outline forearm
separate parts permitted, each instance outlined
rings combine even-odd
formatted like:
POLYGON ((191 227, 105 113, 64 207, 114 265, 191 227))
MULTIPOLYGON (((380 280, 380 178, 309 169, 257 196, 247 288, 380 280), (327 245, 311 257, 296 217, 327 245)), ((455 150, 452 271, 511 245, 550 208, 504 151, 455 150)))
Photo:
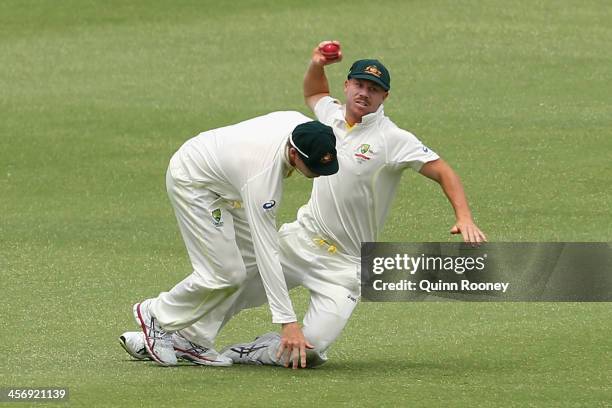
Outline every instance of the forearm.
POLYGON ((457 220, 471 220, 472 217, 462 183, 459 177, 447 163, 443 159, 439 159, 427 163, 423 165, 420 171, 421 174, 435 181, 439 184, 454 210, 455 214, 457 220))
POLYGON ((292 304, 282 270, 279 257, 277 256, 278 249, 277 245, 274 245, 271 239, 266 239, 258 240, 254 239, 254 250, 261 279, 268 301, 268 305, 272 315, 272 322, 282 324, 296 322, 297 320, 292 304))
POLYGON ((329 94, 329 84, 324 70, 324 66, 311 61, 304 76, 303 87, 303 92, 306 102, 310 97, 321 94, 329 94))
POLYGON ((422 166, 420 172, 427 177, 438 182, 453 208, 456 216, 456 224, 450 229, 451 234, 462 234, 464 241, 476 245, 482 242, 486 242, 487 238, 483 232, 477 227, 473 220, 462 184, 458 176, 449 165, 445 163, 441 158, 427 163, 422 166))
POLYGON ((448 166, 448 170, 441 173, 438 182, 454 210, 456 219, 458 220, 471 220, 472 216, 464 189, 460 179, 456 173, 448 166))
POLYGON ((275 214, 276 207, 261 211, 261 203, 272 197, 280 204, 282 181, 267 177, 265 172, 252 179, 242 187, 241 195, 250 231, 257 267, 268 302, 274 323, 287 323, 297 321, 291 301, 280 261, 278 234, 276 227, 275 214))

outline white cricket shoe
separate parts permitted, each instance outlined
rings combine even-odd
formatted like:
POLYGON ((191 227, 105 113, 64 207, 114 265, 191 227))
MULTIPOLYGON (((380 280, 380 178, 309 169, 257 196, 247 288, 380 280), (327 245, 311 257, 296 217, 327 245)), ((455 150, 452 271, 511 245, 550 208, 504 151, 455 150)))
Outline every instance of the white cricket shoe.
MULTIPOLYGON (((232 359, 222 356, 213 349, 203 347, 189 341, 178 333, 172 333, 172 341, 175 352, 177 358, 181 358, 196 364, 212 366, 228 366, 232 365, 232 359)), ((141 360, 150 359, 145 346, 145 338, 143 332, 125 332, 119 338, 120 344, 128 354, 137 359, 141 360)))
POLYGON ((144 336, 144 344, 149 356, 158 364, 164 366, 172 366, 177 364, 177 360, 173 346, 171 333, 164 331, 159 325, 154 317, 150 315, 148 308, 149 300, 146 300, 141 303, 138 303, 133 306, 133 312, 135 320, 140 327, 144 336))
POLYGON ((238 344, 228 347, 222 351, 221 355, 231 359, 234 364, 267 365, 278 365, 275 355, 279 345, 281 337, 279 333, 271 332, 258 337, 252 342, 248 343, 238 344))
POLYGON ((129 355, 138 360, 149 360, 150 358, 146 350, 144 336, 143 332, 124 332, 119 338, 119 343, 122 347, 129 355))
POLYGON ((172 343, 177 357, 178 357, 196 364, 210 366, 222 366, 224 367, 232 365, 232 359, 228 357, 223 356, 213 349, 204 347, 189 341, 179 333, 176 332, 172 334, 172 343))

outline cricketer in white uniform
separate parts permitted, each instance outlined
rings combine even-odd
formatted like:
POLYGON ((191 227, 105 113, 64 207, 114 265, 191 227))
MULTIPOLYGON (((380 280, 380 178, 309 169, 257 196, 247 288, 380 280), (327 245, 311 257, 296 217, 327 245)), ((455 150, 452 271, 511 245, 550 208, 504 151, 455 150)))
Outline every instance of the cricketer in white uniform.
POLYGON ((227 365, 228 359, 219 358, 213 350, 204 350, 175 332, 191 325, 206 315, 215 315, 216 309, 244 283, 247 266, 240 251, 250 254, 248 268, 257 270, 274 323, 288 324, 297 321, 288 293, 279 258, 279 246, 275 215, 282 198, 283 180, 295 168, 308 177, 335 174, 338 169, 335 146, 336 141, 332 129, 297 112, 276 112, 233 125, 205 132, 187 141, 174 155, 170 161, 166 179, 167 189, 194 271, 169 291, 163 292, 157 297, 134 305, 134 315, 145 336, 145 348, 153 360, 162 365, 176 365, 175 348, 184 357, 198 363, 212 365, 227 365))
MULTIPOLYGON (((289 287, 298 284, 310 289, 310 304, 303 321, 304 336, 316 347, 308 354, 310 367, 326 361, 326 351, 343 330, 359 299, 361 242, 375 242, 382 229, 404 169, 412 169, 438 182, 455 210, 456 222, 450 233, 461 234, 466 242, 481 242, 487 239, 474 222, 460 180, 450 167, 412 134, 396 126, 384 113, 383 103, 390 88, 390 75, 385 66, 377 60, 358 60, 350 68, 344 88, 346 104, 342 104, 329 96, 329 89, 323 66, 342 60, 340 56, 330 60, 320 52, 325 42, 314 49, 312 60, 304 78, 304 97, 319 121, 332 127, 337 138, 337 147, 340 170, 335 175, 314 181, 311 200, 299 210, 296 222, 284 225, 280 230, 281 244, 281 262, 289 287)), ((283 364, 276 351, 279 340, 277 333, 268 333, 252 342, 229 347, 222 354, 231 358, 235 363, 258 364, 283 364)), ((244 289, 231 312, 254 305, 254 290, 244 289)), ((214 323, 205 327, 199 322, 194 325, 210 337, 214 332, 214 323)))
MULTIPOLYGON (((288 287, 302 285, 310 291, 310 303, 303 321, 303 333, 314 348, 308 352, 308 366, 317 366, 327 360, 326 351, 341 333, 358 302, 360 291, 360 243, 375 241, 382 229, 403 171, 409 168, 438 182, 455 210, 456 221, 450 233, 461 233, 466 242, 480 242, 487 239, 474 223, 459 179, 449 166, 412 134, 396 126, 384 113, 383 103, 390 87, 390 76, 387 69, 378 60, 358 60, 352 66, 345 83, 346 105, 330 97, 324 66, 342 59, 328 60, 319 50, 327 42, 323 42, 315 50, 304 80, 304 97, 318 119, 335 130, 340 171, 335 175, 314 180, 311 198, 298 212, 297 221, 281 226, 280 233, 281 262, 288 287)), ((240 310, 262 304, 266 299, 260 278, 252 271, 248 271, 247 282, 217 310, 228 310, 223 317, 209 315, 182 331, 189 339, 206 344, 212 342, 222 326, 240 310)), ((278 333, 268 333, 249 343, 230 346, 222 354, 237 363, 276 365, 288 365, 288 361, 278 354, 280 339, 278 333)), ((135 347, 143 341, 133 334, 128 336, 135 347)))

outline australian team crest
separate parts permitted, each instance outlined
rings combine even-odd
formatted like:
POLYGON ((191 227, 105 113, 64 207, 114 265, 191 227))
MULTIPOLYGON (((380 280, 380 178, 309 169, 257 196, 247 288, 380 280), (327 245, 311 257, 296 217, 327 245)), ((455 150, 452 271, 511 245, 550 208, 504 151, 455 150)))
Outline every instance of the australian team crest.
POLYGON ((218 208, 211 211, 212 220, 213 224, 215 227, 219 227, 223 226, 222 213, 220 208, 218 208))
POLYGON ((376 65, 369 65, 371 66, 367 66, 364 71, 379 78, 382 76, 382 72, 380 71, 376 65))
POLYGON ((354 154, 354 156, 359 162, 363 162, 367 161, 371 159, 373 155, 373 152, 370 144, 360 144, 362 145, 358 146, 354 154))
POLYGON ((334 160, 335 156, 334 154, 330 153, 325 153, 321 159, 320 160, 321 163, 323 164, 327 164, 334 160))

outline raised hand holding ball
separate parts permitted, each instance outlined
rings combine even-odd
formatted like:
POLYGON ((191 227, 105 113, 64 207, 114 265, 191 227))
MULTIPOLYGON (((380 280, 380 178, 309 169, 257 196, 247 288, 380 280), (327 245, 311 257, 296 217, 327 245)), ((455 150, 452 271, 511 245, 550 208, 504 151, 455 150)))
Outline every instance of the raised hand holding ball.
POLYGON ((328 61, 333 61, 339 59, 341 56, 340 44, 336 41, 325 41, 320 44, 318 49, 321 55, 328 61))

